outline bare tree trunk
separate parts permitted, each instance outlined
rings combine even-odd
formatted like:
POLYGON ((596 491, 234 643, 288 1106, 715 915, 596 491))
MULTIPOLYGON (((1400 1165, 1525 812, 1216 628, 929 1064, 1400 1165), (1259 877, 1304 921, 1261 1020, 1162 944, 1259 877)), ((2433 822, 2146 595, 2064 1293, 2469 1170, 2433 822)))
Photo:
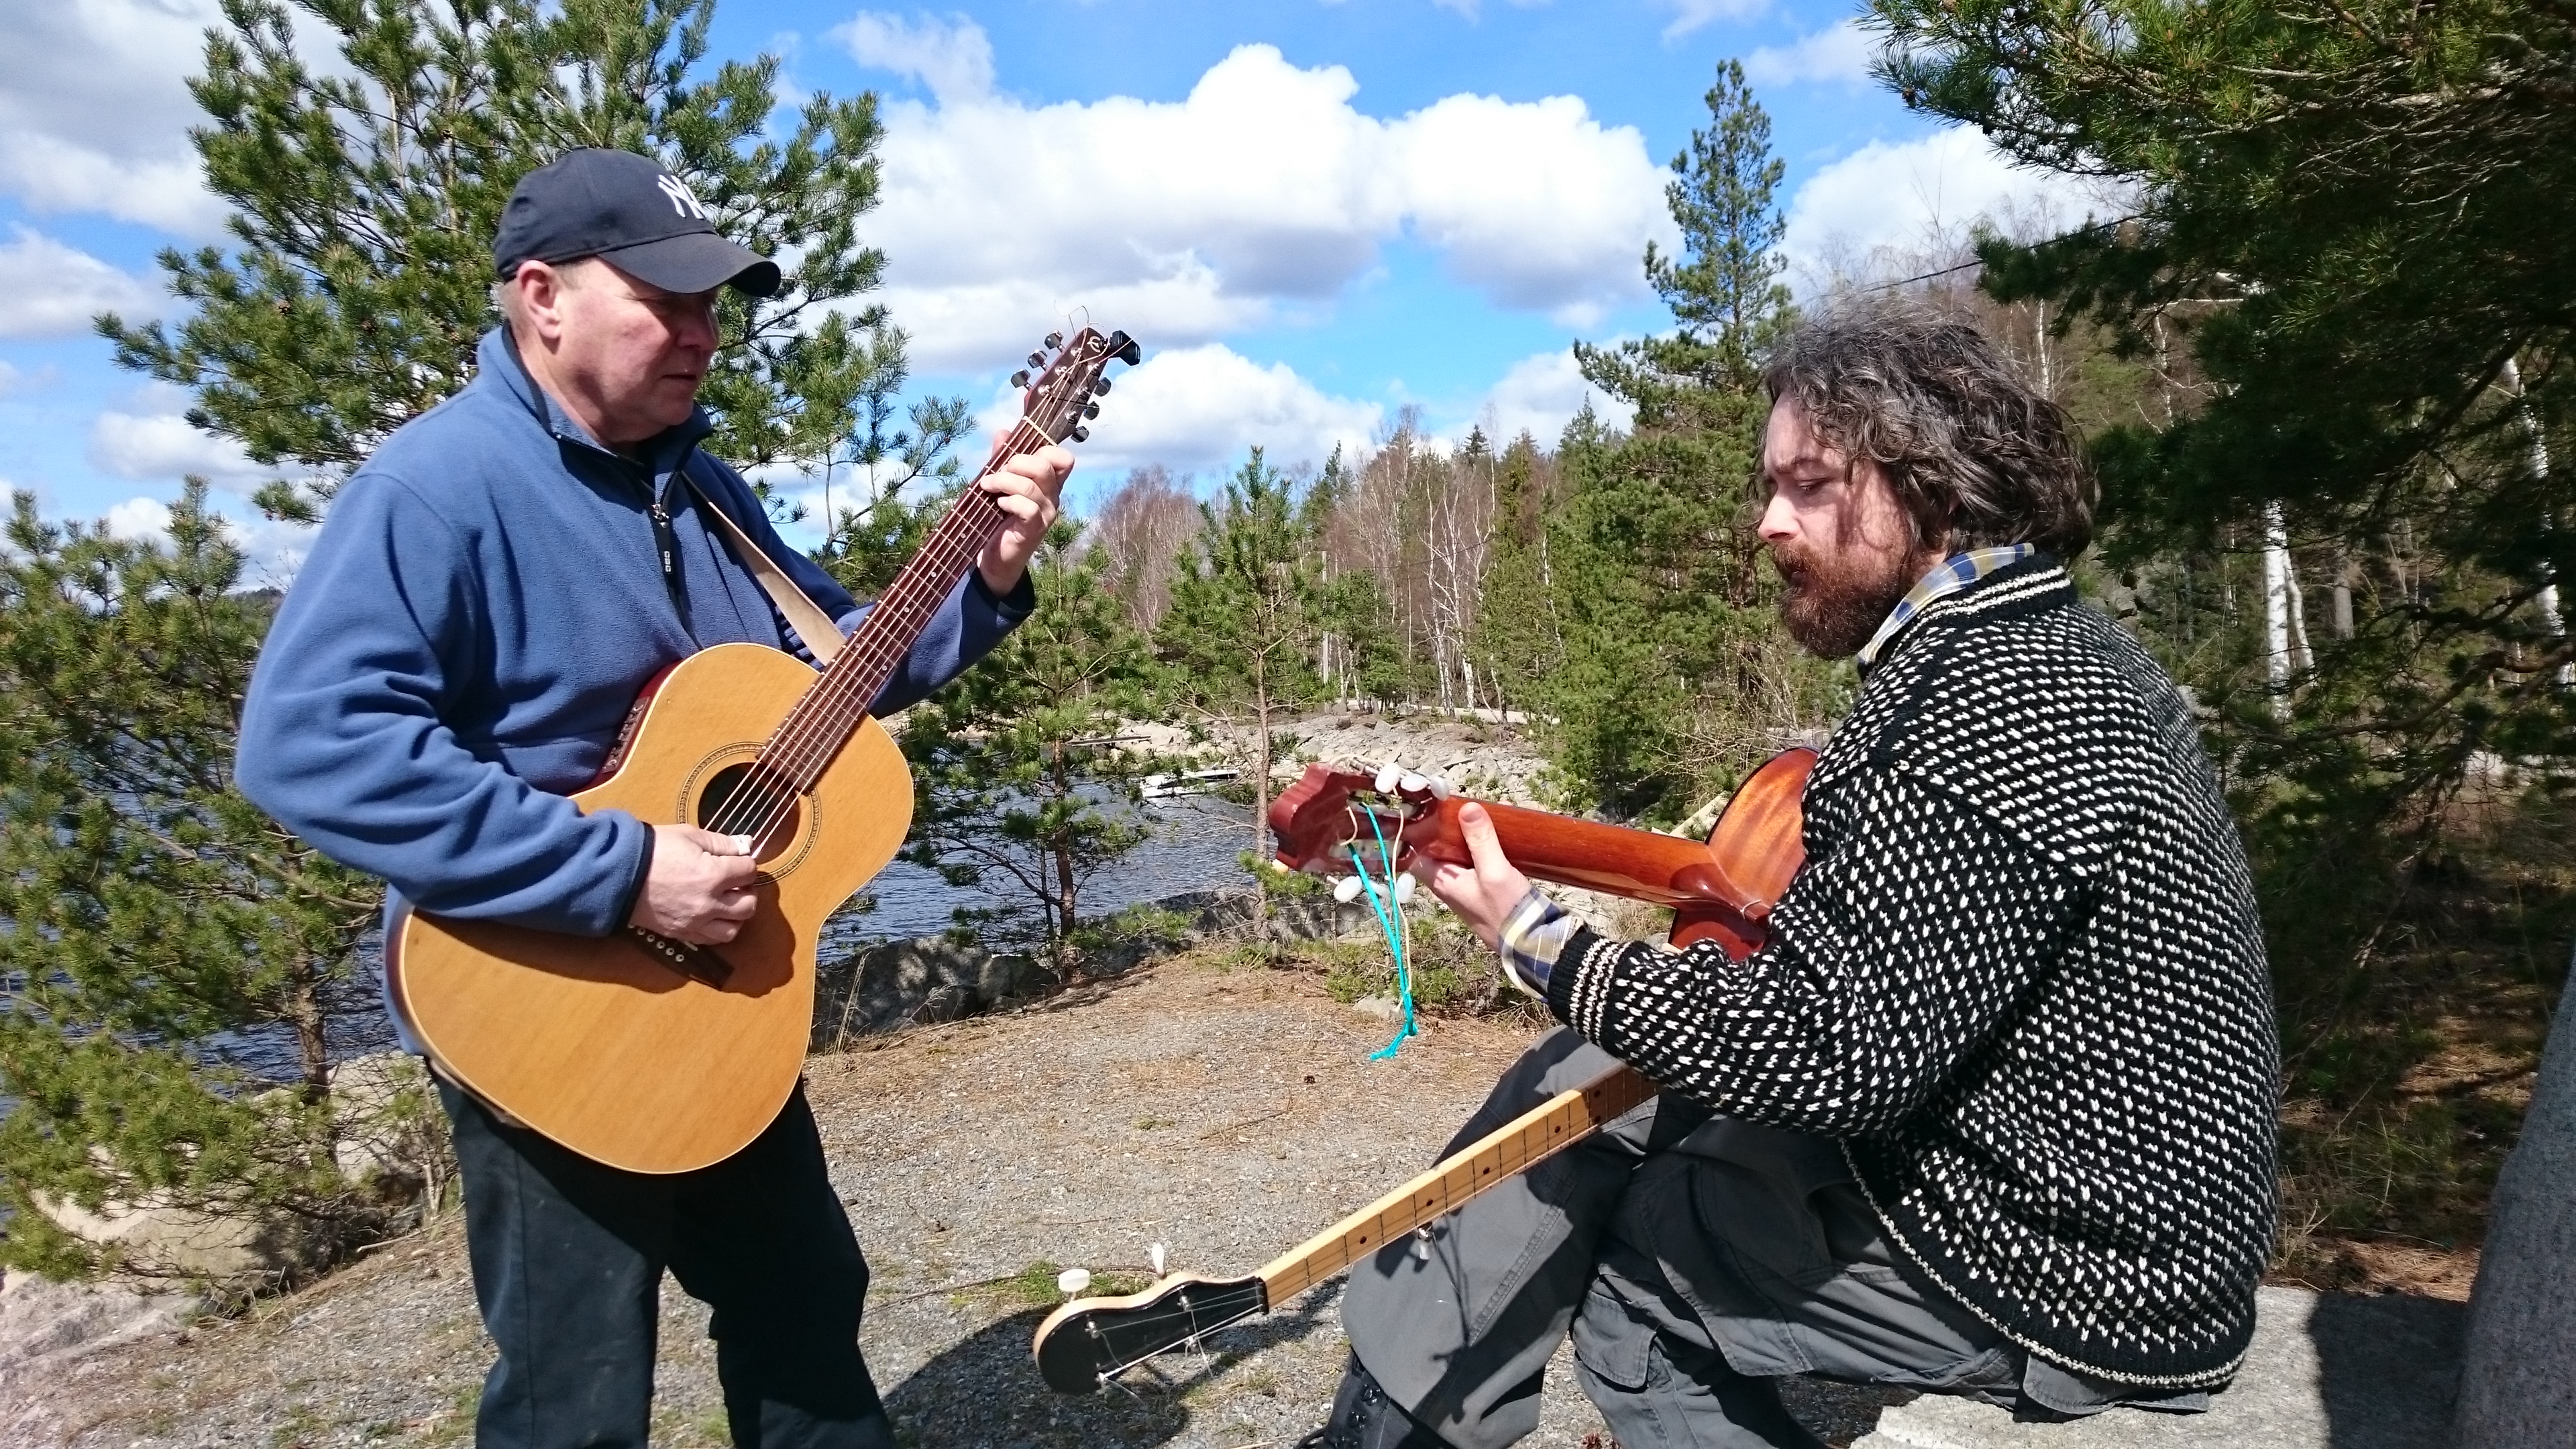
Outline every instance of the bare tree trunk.
POLYGON ((319 997, 320 975, 305 964, 295 969, 290 1000, 290 1015, 297 1038, 299 1077, 307 1100, 318 1102, 328 1096, 329 1066, 324 1017, 319 997))
MULTIPOLYGON (((2545 438, 2522 387, 2517 360, 2508 357, 2499 379, 2515 397, 2518 420, 2528 439, 2530 464, 2536 479, 2545 485, 2551 473, 2551 461, 2545 438)), ((2554 574, 2554 566, 2543 561, 2544 584, 2534 600, 2544 625, 2554 639, 2564 639, 2567 627, 2554 574)), ((2576 664, 2562 665, 2555 676, 2561 686, 2576 681, 2576 664)), ((2544 516, 2540 524, 2545 533, 2553 528, 2555 521, 2544 516)))
POLYGON ((2297 586, 2287 542, 2284 515, 2277 501, 2264 504, 2264 546, 2262 551, 2267 675, 2273 695, 2274 714, 2285 721, 2289 716, 2289 680, 2296 666, 2292 640, 2292 620, 2296 604, 2297 586))
MULTIPOLYGON (((1077 921, 1078 887, 1070 841, 1060 832, 1051 847, 1057 877, 1057 929, 1054 954, 1059 972, 1069 963, 1071 933, 1077 921)), ((1058 740, 1053 745, 1055 789, 1060 800, 1072 796, 1074 789, 1065 742, 1058 740)))

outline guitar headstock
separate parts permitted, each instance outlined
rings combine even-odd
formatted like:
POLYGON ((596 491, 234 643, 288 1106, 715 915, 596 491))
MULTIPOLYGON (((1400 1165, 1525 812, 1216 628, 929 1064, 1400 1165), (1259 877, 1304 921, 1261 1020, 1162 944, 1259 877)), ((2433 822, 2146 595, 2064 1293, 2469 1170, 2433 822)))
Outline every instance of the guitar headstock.
POLYGON ((1069 339, 1058 333, 1048 334, 1040 349, 1028 355, 1026 368, 1012 375, 1011 385, 1023 389, 1023 421, 1051 442, 1086 441, 1089 433, 1084 424, 1098 416, 1100 408, 1096 399, 1112 390, 1105 368, 1113 361, 1132 366, 1141 360, 1141 346, 1121 330, 1103 334, 1085 325, 1069 339))
POLYGON ((1356 854, 1374 875, 1384 878, 1403 863, 1404 832, 1427 816, 1447 794, 1443 781, 1387 768, 1375 772, 1311 763, 1299 780, 1274 799, 1267 817, 1281 866, 1311 874, 1346 874, 1356 854), (1397 854, 1393 862, 1385 860, 1381 840, 1397 854))
POLYGON ((1268 1289, 1259 1275, 1221 1281, 1184 1273, 1168 1277, 1136 1295, 1073 1300, 1054 1311, 1038 1328, 1031 1350, 1045 1383, 1058 1393, 1085 1394, 1136 1364, 1174 1349, 1194 1345, 1202 1335, 1268 1310, 1268 1289))

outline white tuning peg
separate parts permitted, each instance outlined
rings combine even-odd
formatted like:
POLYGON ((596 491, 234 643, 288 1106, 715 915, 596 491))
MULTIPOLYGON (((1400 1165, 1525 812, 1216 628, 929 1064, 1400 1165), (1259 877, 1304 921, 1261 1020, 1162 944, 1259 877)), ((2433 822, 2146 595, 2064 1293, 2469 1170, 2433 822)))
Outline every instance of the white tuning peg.
POLYGON ((1274 856, 1268 859, 1269 866, 1275 871, 1282 874, 1290 873, 1292 868, 1285 862, 1274 856))
POLYGON ((1428 776, 1428 788, 1434 799, 1447 799, 1454 793, 1454 788, 1444 775, 1428 776))
POLYGON ((1166 1252, 1165 1245, 1159 1241, 1149 1244, 1148 1259, 1153 1272, 1158 1276, 1164 1274, 1166 1262, 1166 1252))
POLYGON ((1427 777, 1417 773, 1407 772, 1400 777, 1399 789, 1406 793, 1421 793, 1429 787, 1427 777))
POLYGON ((1392 759, 1382 765, 1373 782, 1374 788, 1381 793, 1392 792, 1401 776, 1400 768, 1392 759))
POLYGON ((1351 903, 1359 897, 1365 887, 1359 876, 1353 875, 1344 877, 1335 884, 1333 894, 1336 901, 1343 904, 1351 903))
POLYGON ((1068 1297, 1077 1296, 1088 1290, 1093 1276, 1085 1269, 1076 1267, 1063 1270, 1057 1277, 1056 1285, 1060 1293, 1068 1297))
POLYGON ((1394 898, 1399 905, 1409 902, 1414 893, 1416 878, 1410 874, 1398 874, 1393 889, 1394 898))

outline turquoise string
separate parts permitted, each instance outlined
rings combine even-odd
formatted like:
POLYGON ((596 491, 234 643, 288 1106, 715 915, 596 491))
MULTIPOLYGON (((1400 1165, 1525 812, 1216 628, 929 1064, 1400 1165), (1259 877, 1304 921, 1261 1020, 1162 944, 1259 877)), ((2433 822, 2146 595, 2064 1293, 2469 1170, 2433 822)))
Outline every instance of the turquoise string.
POLYGON ((1353 855, 1354 870, 1387 938, 1396 965, 1403 1016, 1399 1031, 1387 1046, 1371 1054, 1370 1060, 1385 1060, 1394 1057, 1405 1039, 1417 1034, 1409 971, 1400 931, 1391 916, 1394 874, 1391 849, 1377 823, 1374 812, 1368 812, 1367 817, 1380 847, 1382 860, 1390 866, 1385 903, 1358 855, 1353 855))

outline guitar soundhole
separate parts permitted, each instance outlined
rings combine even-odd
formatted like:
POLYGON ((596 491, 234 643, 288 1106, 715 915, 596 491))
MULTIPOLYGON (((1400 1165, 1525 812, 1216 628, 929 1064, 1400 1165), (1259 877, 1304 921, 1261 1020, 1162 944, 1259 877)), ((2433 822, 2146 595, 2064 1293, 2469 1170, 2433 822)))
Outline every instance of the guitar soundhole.
POLYGON ((700 827, 728 834, 752 834, 779 813, 778 804, 785 800, 784 818, 764 839, 758 855, 766 861, 793 845, 798 835, 800 803, 777 779, 758 769, 756 762, 744 762, 723 768, 709 778, 699 797, 694 820, 700 827))

